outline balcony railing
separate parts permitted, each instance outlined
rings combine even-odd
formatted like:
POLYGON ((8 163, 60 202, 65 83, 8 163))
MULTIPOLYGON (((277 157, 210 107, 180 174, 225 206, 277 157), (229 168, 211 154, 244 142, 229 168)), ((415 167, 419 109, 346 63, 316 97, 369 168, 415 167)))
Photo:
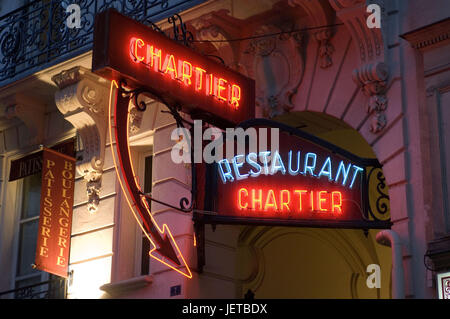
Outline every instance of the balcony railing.
POLYGON ((138 21, 143 22, 149 21, 156 22, 194 6, 206 0, 62 0, 39 0, 17 9, 5 15, 0 18, 0 87, 30 75, 44 69, 86 52, 92 49, 94 20, 97 13, 113 7, 122 13, 138 21), (67 22, 68 18, 73 16, 74 11, 66 11, 69 4, 77 4, 80 9, 80 27, 70 28, 67 22))
POLYGON ((0 299, 66 299, 66 280, 63 278, 55 279, 43 282, 2 292, 0 292, 0 299))

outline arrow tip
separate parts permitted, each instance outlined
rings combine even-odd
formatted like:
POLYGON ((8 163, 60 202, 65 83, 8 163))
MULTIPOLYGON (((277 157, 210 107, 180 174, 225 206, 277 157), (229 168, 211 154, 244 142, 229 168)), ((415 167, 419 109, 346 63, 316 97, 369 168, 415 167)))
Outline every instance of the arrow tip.
POLYGON ((153 258, 157 260, 183 275, 188 278, 192 278, 192 274, 189 267, 184 259, 182 254, 169 229, 165 223, 163 226, 163 233, 165 233, 163 240, 160 244, 159 248, 154 248, 150 251, 149 255, 153 258))
POLYGON ((160 246, 157 250, 157 252, 163 256, 164 256, 169 259, 174 263, 180 267, 181 263, 173 247, 172 242, 175 243, 173 237, 168 237, 170 236, 165 235, 163 239, 163 241, 160 246))

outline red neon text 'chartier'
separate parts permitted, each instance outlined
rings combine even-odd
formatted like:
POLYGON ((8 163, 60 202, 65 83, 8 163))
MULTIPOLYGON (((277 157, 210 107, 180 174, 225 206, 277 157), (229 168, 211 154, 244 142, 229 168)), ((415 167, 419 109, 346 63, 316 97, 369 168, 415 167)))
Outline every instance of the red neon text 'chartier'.
POLYGON ((130 57, 134 63, 142 63, 149 69, 169 77, 174 80, 178 80, 194 90, 207 96, 213 96, 218 100, 228 104, 234 108, 238 108, 241 97, 241 90, 240 86, 232 83, 228 80, 224 78, 211 73, 200 66, 194 65, 190 62, 185 60, 177 59, 175 55, 165 52, 160 48, 148 43, 146 44, 141 38, 132 37, 130 41, 130 57))
POLYGON ((338 191, 315 190, 297 189, 288 190, 284 189, 280 190, 268 189, 250 189, 243 187, 237 191, 237 208, 241 210, 247 210, 263 211, 267 212, 272 211, 285 212, 300 213, 308 211, 313 211, 321 213, 325 213, 342 214, 342 193, 338 191))

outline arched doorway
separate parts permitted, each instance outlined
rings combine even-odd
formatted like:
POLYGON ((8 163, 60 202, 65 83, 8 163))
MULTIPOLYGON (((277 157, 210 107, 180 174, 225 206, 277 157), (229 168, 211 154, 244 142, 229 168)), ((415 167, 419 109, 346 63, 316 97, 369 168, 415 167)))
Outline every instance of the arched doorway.
POLYGON ((238 249, 238 275, 241 280, 241 289, 243 296, 249 289, 255 294, 255 298, 390 298, 390 249, 376 244, 374 238, 376 231, 370 231, 367 236, 360 230, 323 229, 307 228, 273 227, 247 227, 240 235, 238 249), (369 264, 379 264, 381 271, 381 287, 371 289, 367 287, 366 282, 367 276, 366 269, 369 264))
MULTIPOLYGON (((377 230, 315 228, 246 226, 241 228, 237 248, 237 276, 239 280, 238 294, 242 298, 250 289, 256 298, 391 298, 391 249, 376 243, 375 237, 377 230), (380 265, 380 288, 369 288, 366 282, 368 277, 367 266, 373 264, 380 265)), ((371 148, 358 132, 343 122, 326 114, 313 112, 292 112, 273 119, 303 130, 334 144, 356 155, 366 158, 376 158, 371 148)), ((384 218, 388 217, 389 201, 384 197, 383 203, 386 210, 384 218)), ((370 206, 383 205, 379 202, 375 202, 376 196, 371 196, 370 206)), ((380 191, 379 184, 370 188, 370 192, 380 191)), ((383 193, 388 194, 387 186, 383 185, 383 193)))

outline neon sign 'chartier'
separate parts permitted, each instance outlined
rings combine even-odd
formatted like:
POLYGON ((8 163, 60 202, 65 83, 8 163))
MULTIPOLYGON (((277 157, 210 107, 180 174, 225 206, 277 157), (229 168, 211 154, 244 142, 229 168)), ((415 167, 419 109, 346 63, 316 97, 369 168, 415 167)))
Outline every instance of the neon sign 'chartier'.
POLYGON ((270 161, 271 151, 265 151, 257 153, 250 153, 246 155, 240 154, 233 157, 231 164, 227 159, 223 159, 218 162, 218 167, 219 175, 223 183, 246 179, 250 177, 254 178, 263 175, 288 174, 292 176, 300 175, 318 178, 325 178, 330 182, 339 183, 343 186, 352 189, 357 177, 364 169, 351 163, 346 163, 342 160, 338 163, 332 163, 330 155, 323 159, 319 158, 317 154, 313 152, 308 152, 302 157, 302 151, 299 150, 295 151, 290 150, 283 160, 278 151, 273 152, 273 155, 270 161))
POLYGON ((342 215, 343 196, 341 191, 332 191, 320 190, 316 191, 298 188, 290 189, 284 189, 278 190, 271 188, 267 190, 260 188, 253 188, 243 187, 238 190, 237 201, 237 208, 243 210, 251 210, 268 212, 273 211, 283 213, 293 213, 300 214, 306 211, 325 213, 326 212, 338 215, 342 215))
POLYGON ((166 52, 151 43, 145 43, 141 38, 131 37, 130 42, 130 59, 136 63, 142 63, 148 68, 149 72, 156 72, 163 76, 169 77, 173 80, 179 81, 192 90, 194 90, 199 94, 207 96, 214 96, 218 100, 226 103, 233 108, 238 108, 241 97, 241 87, 227 79, 216 75, 205 68, 207 67, 193 64, 190 61, 179 59, 171 52, 166 52))
POLYGON ((94 73, 109 80, 125 83, 127 88, 145 90, 151 97, 160 101, 183 112, 194 116, 198 119, 206 119, 210 123, 221 128, 232 127, 255 116, 255 81, 237 72, 221 63, 177 42, 143 24, 129 18, 112 9, 108 9, 96 17, 94 32, 94 43, 92 63, 92 69, 94 73))

